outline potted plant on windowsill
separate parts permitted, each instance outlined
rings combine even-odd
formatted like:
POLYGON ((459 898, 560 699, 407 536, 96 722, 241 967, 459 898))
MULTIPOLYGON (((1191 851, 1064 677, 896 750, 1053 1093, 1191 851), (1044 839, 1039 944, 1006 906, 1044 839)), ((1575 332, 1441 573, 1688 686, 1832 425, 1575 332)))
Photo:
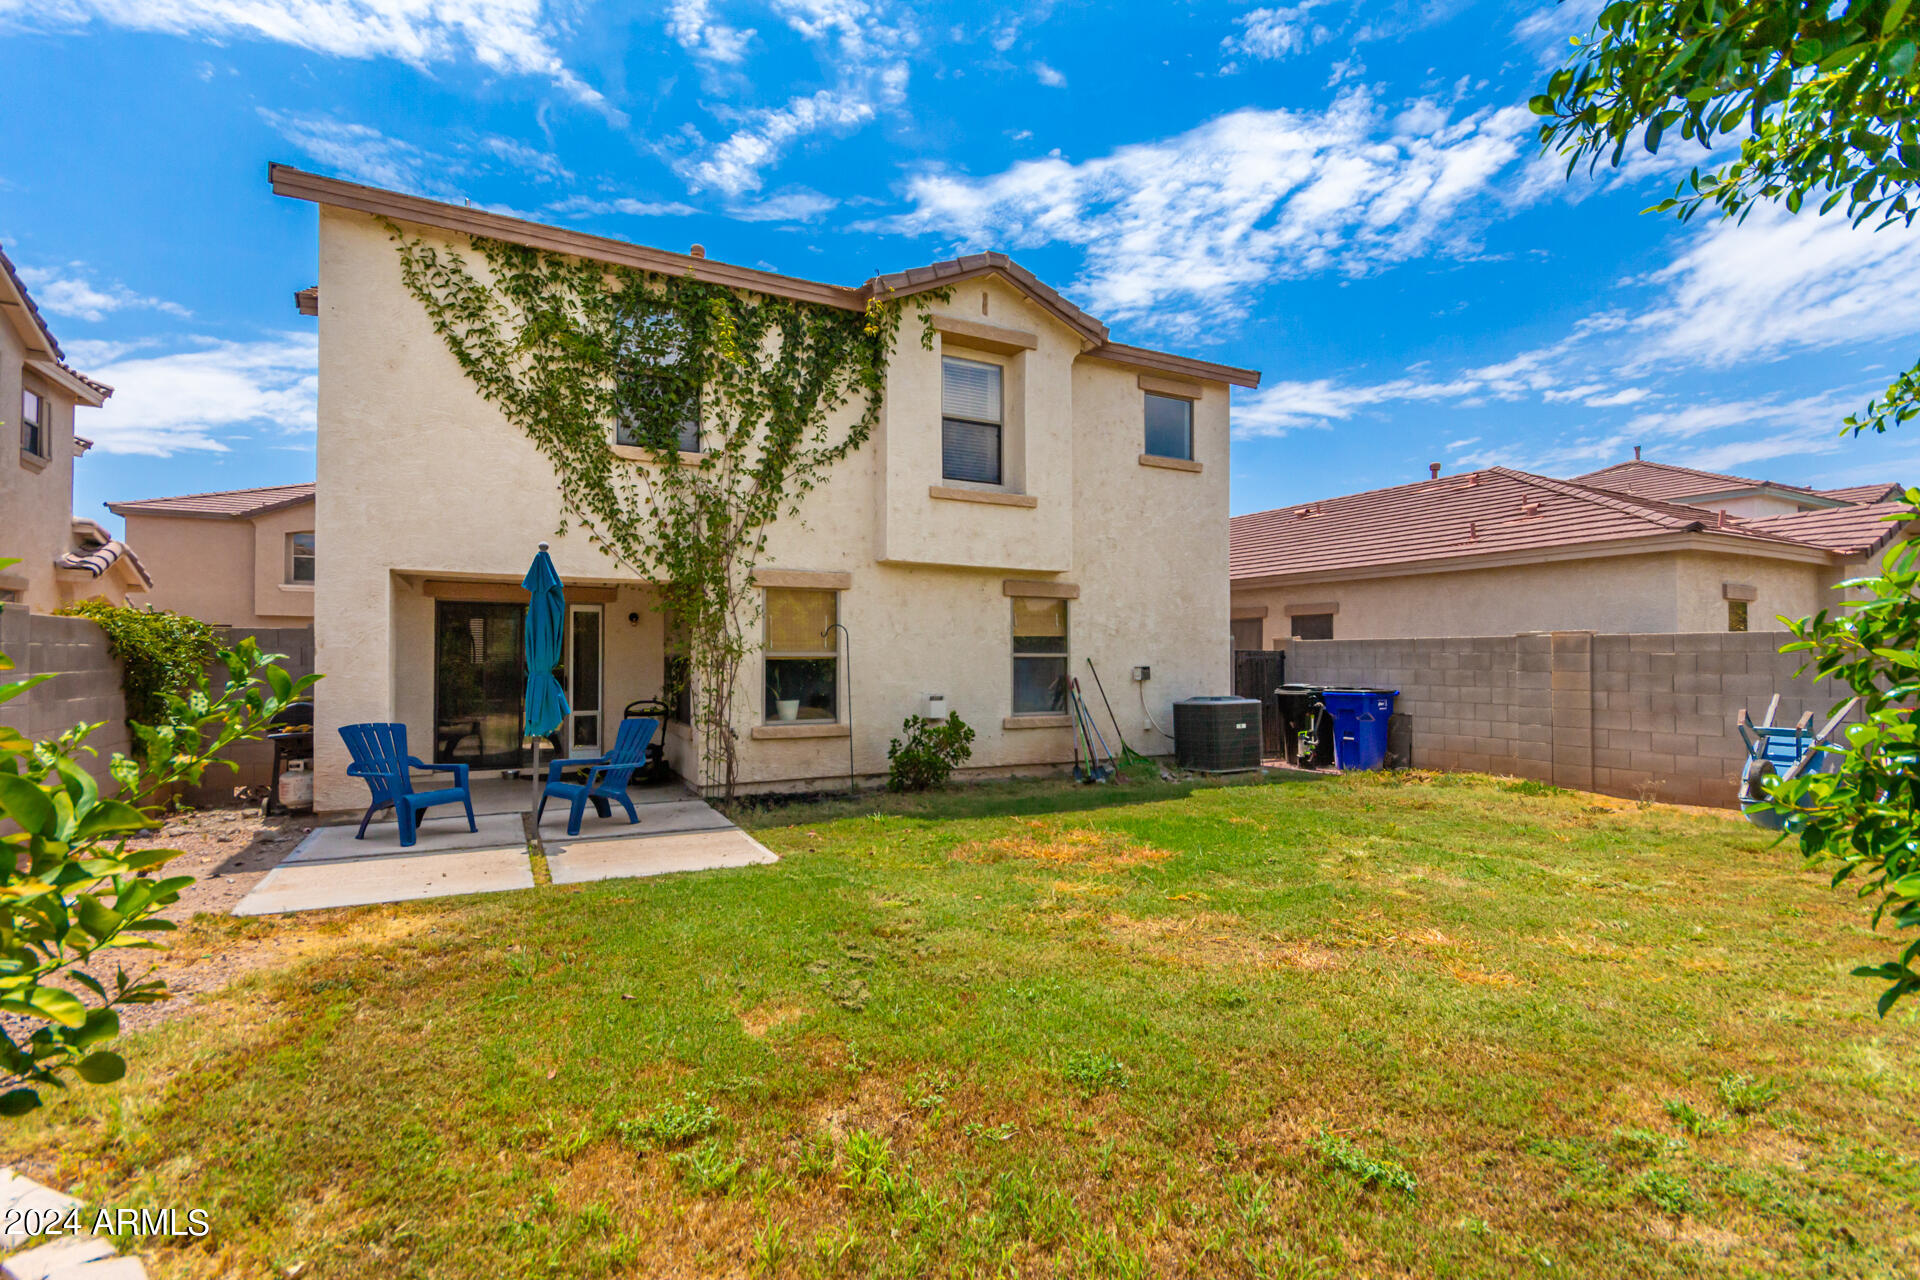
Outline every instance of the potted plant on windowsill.
POLYGON ((769 690, 772 696, 777 720, 783 723, 791 723, 798 719, 800 700, 797 696, 793 697, 786 696, 792 682, 788 680, 783 681, 782 672, 776 670, 769 673, 769 690))

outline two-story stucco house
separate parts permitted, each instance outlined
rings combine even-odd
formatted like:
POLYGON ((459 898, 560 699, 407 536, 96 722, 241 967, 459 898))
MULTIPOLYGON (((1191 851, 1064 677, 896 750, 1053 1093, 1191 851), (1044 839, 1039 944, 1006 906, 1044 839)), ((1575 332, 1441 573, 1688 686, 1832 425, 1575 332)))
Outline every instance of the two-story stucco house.
POLYGON ((244 629, 298 627, 311 624, 318 557, 314 530, 315 486, 309 482, 106 503, 108 509, 125 520, 127 542, 141 547, 142 559, 157 580, 146 602, 217 625, 244 629))
POLYGON ((91 445, 75 433, 76 408, 102 406, 113 390, 69 368, 58 342, 4 251, 0 251, 0 428, 8 442, 0 469, 0 557, 20 562, 0 570, 0 604, 18 604, 39 612, 50 612, 66 604, 97 598, 121 605, 128 594, 147 591, 153 584, 137 556, 94 521, 74 518, 72 507, 75 462, 91 445))
MULTIPOLYGON (((1122 730, 1135 747, 1165 751, 1173 701, 1229 689, 1227 537, 1230 387, 1257 385, 1255 372, 1115 343, 1103 325, 1003 256, 989 253, 844 286, 811 282, 273 167, 274 191, 318 204, 319 284, 298 299, 320 324, 316 539, 327 551, 315 588, 318 807, 339 810, 366 803, 334 729, 357 720, 404 721, 417 754, 493 768, 521 764, 521 580, 539 541, 549 541, 570 601, 567 741, 581 750, 607 744, 627 703, 660 695, 674 654, 652 584, 637 580, 577 535, 555 536, 563 518, 549 462, 469 382, 404 284, 387 219, 410 235, 469 252, 471 234, 842 308, 951 285, 951 297, 933 305, 933 349, 904 334, 888 369, 881 425, 806 498, 799 517, 775 523, 754 587, 764 593, 764 644, 744 670, 734 726, 745 788, 806 788, 843 782, 850 768, 864 779, 885 773, 887 741, 936 694, 978 731, 971 767, 986 772, 1052 768, 1073 758, 1073 735, 1057 690, 1097 662, 1122 730)), ((669 725, 669 758, 686 774, 695 752, 689 729, 669 725)))

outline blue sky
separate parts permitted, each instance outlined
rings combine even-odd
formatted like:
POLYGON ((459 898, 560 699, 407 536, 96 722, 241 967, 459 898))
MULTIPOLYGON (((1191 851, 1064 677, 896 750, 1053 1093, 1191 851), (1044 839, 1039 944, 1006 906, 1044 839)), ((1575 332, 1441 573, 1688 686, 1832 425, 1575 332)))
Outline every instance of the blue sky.
POLYGON ((1524 106, 1592 7, 1416 0, 1397 2, 929 5, 896 0, 676 0, 652 6, 508 0, 0 0, 13 123, 0 142, 0 233, 78 368, 119 388, 108 409, 83 414, 79 430, 99 443, 78 470, 76 511, 102 517, 101 501, 312 478, 315 333, 290 296, 315 278, 315 209, 269 194, 269 160, 676 249, 699 241, 715 257, 841 283, 978 248, 1002 248, 1111 325, 1117 338, 1264 370, 1262 390, 1235 393, 1234 511, 1255 510, 1494 462, 1568 475, 1628 457, 1637 442, 1651 458, 1809 484, 1920 478, 1920 428, 1867 442, 1837 439, 1837 423, 1914 358, 1920 305, 1920 236, 1761 213, 1740 226, 1643 216, 1691 153, 1570 182, 1538 151, 1524 106))

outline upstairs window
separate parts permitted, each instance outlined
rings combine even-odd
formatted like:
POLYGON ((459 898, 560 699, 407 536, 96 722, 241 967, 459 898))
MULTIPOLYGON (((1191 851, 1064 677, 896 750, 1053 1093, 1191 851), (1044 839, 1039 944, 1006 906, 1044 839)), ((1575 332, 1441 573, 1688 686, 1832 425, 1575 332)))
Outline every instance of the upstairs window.
POLYGON ((989 484, 1002 483, 1002 369, 999 365, 944 356, 942 364, 942 441, 944 479, 989 484))
POLYGON ((630 447, 668 448, 667 441, 652 433, 671 431, 672 446, 682 452, 697 453, 701 447, 701 390, 697 379, 682 368, 681 358, 688 345, 682 319, 664 308, 639 317, 625 330, 624 347, 615 358, 618 370, 615 443, 630 447))
POLYGON ((52 430, 51 401, 31 390, 24 390, 21 417, 21 450, 38 458, 50 458, 51 450, 50 441, 52 430))
POLYGON ((1192 401, 1149 392, 1145 394, 1145 431, 1144 452, 1151 456, 1191 461, 1193 457, 1192 401))
POLYGON ((315 582, 315 536, 313 532, 295 532, 287 535, 287 584, 310 585, 315 582))
POLYGON ((837 720, 838 638, 829 631, 837 619, 837 593, 831 590, 767 588, 765 592, 765 685, 764 718, 767 723, 830 722, 837 720))
POLYGON ((1012 647, 1013 675, 1012 713, 1017 714, 1064 714, 1068 687, 1068 601, 1062 599, 1014 597, 1012 647))

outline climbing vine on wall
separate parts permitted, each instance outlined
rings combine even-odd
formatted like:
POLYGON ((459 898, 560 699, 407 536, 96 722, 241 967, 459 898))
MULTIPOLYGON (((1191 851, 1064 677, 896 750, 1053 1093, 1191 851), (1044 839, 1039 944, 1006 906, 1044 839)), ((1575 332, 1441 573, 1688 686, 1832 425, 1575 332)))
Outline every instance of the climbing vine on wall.
MULTIPOLYGON (((560 533, 576 523, 591 544, 638 576, 660 584, 659 599, 684 644, 703 788, 733 795, 738 765, 733 713, 741 665, 756 647, 760 604, 750 582, 775 521, 793 515, 828 471, 866 442, 879 419, 886 373, 906 299, 875 299, 863 312, 759 294, 695 279, 588 261, 484 237, 468 240, 477 259, 387 226, 398 248, 403 280, 475 387, 536 445, 554 467, 564 514, 560 533), (642 462, 616 452, 615 441, 645 451, 642 462)), ((946 292, 913 295, 923 321, 922 345, 932 346, 930 304, 946 292)))

